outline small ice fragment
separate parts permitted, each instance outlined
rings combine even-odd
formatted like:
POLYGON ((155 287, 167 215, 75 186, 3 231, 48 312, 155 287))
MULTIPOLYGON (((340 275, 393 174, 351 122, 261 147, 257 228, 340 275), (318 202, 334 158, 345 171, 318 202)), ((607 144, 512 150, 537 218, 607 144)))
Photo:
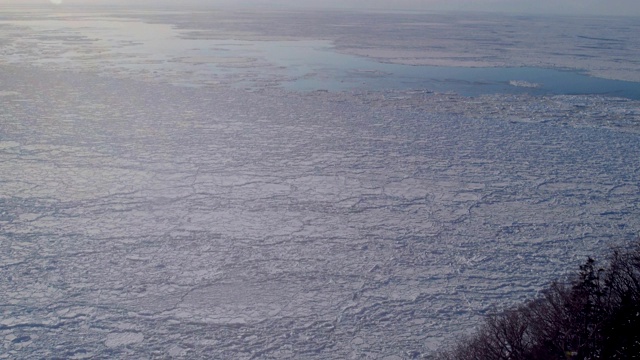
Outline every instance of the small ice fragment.
POLYGON ((540 88, 542 85, 538 83, 534 83, 522 80, 510 80, 509 83, 512 86, 518 87, 533 88, 540 88))

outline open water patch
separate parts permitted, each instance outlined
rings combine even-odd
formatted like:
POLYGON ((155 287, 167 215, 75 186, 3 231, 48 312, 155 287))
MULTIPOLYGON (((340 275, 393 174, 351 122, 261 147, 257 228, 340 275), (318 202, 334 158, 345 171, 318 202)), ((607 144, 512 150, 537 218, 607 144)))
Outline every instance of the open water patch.
POLYGON ((378 62, 369 58, 341 53, 336 50, 331 41, 319 40, 266 41, 262 40, 214 40, 184 39, 189 46, 182 46, 182 52, 191 50, 197 54, 180 58, 181 65, 199 64, 203 79, 217 76, 242 87, 258 88, 262 86, 274 86, 296 91, 315 91, 319 90, 338 91, 365 89, 370 90, 394 90, 419 89, 437 92, 451 92, 466 96, 477 96, 487 94, 574 95, 600 95, 640 99, 640 83, 594 77, 577 70, 539 68, 531 67, 460 67, 409 65, 378 62))
POLYGON ((423 89, 439 92, 453 92, 466 96, 503 93, 512 94, 553 95, 587 95, 592 94, 640 99, 640 83, 600 78, 590 76, 581 71, 527 67, 457 67, 410 65, 382 63, 367 58, 344 54, 335 51, 328 42, 312 41, 298 41, 294 42, 261 42, 255 46, 266 54, 266 60, 285 68, 290 78, 281 82, 281 86, 288 89, 308 91, 319 90, 329 90, 336 91, 354 89, 423 89))

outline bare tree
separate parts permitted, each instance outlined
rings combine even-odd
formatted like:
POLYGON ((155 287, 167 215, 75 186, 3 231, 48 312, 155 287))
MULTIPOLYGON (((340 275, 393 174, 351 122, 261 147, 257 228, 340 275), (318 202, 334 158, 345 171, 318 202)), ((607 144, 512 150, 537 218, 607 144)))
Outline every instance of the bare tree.
POLYGON ((543 292, 541 297, 518 307, 488 317, 476 334, 460 340, 452 350, 437 355, 438 359, 453 360, 500 360, 609 359, 640 359, 640 238, 629 250, 614 250, 604 267, 599 267, 596 261, 590 258, 582 265, 574 280, 568 284, 554 282, 543 292))

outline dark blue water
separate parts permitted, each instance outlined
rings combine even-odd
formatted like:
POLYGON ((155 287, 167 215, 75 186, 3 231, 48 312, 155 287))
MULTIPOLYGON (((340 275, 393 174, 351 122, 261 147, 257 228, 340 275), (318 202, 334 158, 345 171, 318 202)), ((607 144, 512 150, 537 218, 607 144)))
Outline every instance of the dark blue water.
POLYGON ((554 94, 595 94, 640 99, 640 83, 612 80, 592 77, 579 72, 539 68, 474 68, 419 66, 385 65, 384 67, 391 75, 378 78, 368 79, 361 79, 368 87, 381 88, 423 88, 439 92, 453 92, 467 96, 474 96, 484 94, 506 93, 513 94, 525 93, 537 95, 554 94))
POLYGON ((256 45, 269 61, 287 69, 287 74, 291 78, 281 83, 282 87, 294 90, 342 90, 362 88, 371 89, 423 89, 438 92, 453 92, 467 96, 502 93, 543 95, 550 94, 595 94, 640 99, 640 83, 606 79, 589 76, 579 71, 523 67, 467 68, 463 67, 417 66, 380 63, 371 59, 339 53, 325 42, 317 41, 299 41, 297 42, 258 42, 256 45))

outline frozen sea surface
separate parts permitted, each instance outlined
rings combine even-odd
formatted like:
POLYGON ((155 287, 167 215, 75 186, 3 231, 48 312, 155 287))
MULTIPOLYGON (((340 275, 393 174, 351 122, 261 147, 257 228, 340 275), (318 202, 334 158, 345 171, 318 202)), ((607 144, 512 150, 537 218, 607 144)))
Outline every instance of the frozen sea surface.
POLYGON ((124 60, 94 62, 96 68, 37 67, 35 63, 8 66, 3 56, 0 77, 0 358, 184 358, 399 359, 425 356, 460 333, 470 330, 485 314, 534 296, 537 291, 593 255, 638 237, 640 223, 640 102, 596 96, 485 95, 469 98, 420 90, 297 93, 267 86, 246 91, 222 82, 216 86, 203 78, 201 87, 174 86, 171 66, 159 66, 156 75, 109 67, 124 60))
POLYGON ((474 323, 488 311, 533 296, 538 289, 592 255, 637 236, 640 207, 640 143, 637 130, 638 103, 576 97, 542 99, 548 103, 535 115, 536 98, 513 99, 508 119, 500 119, 484 107, 501 109, 503 98, 469 99, 420 93, 294 94, 273 90, 262 93, 183 88, 59 72, 2 67, 3 85, 0 152, 0 268, 0 336, 4 358, 179 356, 194 358, 361 358, 423 354, 474 323), (636 125, 599 126, 608 105, 611 115, 634 108, 636 125))
POLYGON ((339 13, 240 12, 222 11, 174 12, 124 11, 113 9, 85 12, 64 8, 40 12, 21 8, 0 20, 0 34, 6 42, 0 50, 0 55, 6 63, 29 64, 53 70, 91 71, 111 76, 129 77, 134 76, 186 86, 215 86, 226 83, 245 88, 281 87, 291 90, 347 90, 426 89, 437 92, 451 92, 468 96, 491 94, 571 95, 594 94, 640 99, 640 80, 632 74, 640 73, 639 63, 625 60, 640 56, 633 39, 627 36, 638 25, 625 19, 614 19, 618 24, 615 32, 608 30, 598 38, 589 32, 593 26, 603 26, 602 19, 561 19, 506 17, 500 19, 487 15, 468 15, 460 17, 428 14, 390 14, 382 19, 379 14, 339 13), (541 25, 573 36, 558 45, 546 31, 545 44, 535 43, 514 28, 524 27, 533 34, 539 34, 541 25), (532 46, 541 52, 534 56, 525 50, 532 46), (527 63, 520 60, 523 53, 533 57, 527 63), (544 63, 543 59, 555 58, 562 58, 555 63, 544 63), (573 28, 558 25, 559 20, 568 22, 573 28), (556 47, 571 48, 568 44, 579 48, 562 51, 556 47), (610 62, 614 62, 618 67, 612 71, 610 62), (486 55, 487 48, 494 53, 486 55))

